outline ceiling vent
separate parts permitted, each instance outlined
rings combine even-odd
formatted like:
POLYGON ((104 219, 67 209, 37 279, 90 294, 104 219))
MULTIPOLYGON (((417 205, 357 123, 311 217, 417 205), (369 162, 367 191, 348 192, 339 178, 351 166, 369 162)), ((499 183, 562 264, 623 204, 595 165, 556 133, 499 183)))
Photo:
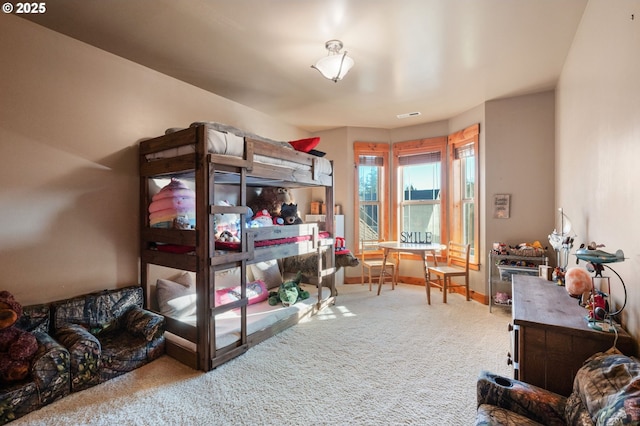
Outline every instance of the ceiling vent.
POLYGON ((419 116, 422 114, 419 112, 409 112, 411 113, 398 114, 397 117, 398 119, 402 119, 412 117, 419 116))

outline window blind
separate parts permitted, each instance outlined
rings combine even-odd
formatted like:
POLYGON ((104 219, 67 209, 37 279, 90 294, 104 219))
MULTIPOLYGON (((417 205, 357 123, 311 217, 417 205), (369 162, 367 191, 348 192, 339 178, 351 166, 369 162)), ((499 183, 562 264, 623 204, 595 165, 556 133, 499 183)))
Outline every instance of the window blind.
POLYGON ((460 159, 474 156, 474 142, 455 148, 455 152, 454 153, 455 159, 460 159))
POLYGON ((406 166, 423 164, 441 162, 441 151, 434 151, 432 152, 423 153, 412 155, 404 155, 398 157, 399 165, 402 166, 406 166))
POLYGON ((358 164, 361 166, 369 166, 380 167, 384 166, 384 158, 380 156, 366 155, 360 155, 359 158, 358 164))

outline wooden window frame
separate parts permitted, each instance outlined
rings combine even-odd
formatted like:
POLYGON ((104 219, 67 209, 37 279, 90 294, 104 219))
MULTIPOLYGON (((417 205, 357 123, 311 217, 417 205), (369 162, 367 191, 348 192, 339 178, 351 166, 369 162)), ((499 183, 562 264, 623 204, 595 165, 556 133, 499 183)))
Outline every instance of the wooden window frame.
MULTIPOLYGON (((441 243, 445 245, 448 241, 447 216, 448 203, 447 200, 448 188, 447 169, 448 165, 446 148, 447 136, 428 138, 394 143, 392 152, 393 160, 392 174, 394 178, 392 196, 392 220, 394 225, 392 231, 394 240, 399 240, 399 229, 401 221, 401 195, 403 190, 399 173, 400 163, 400 157, 421 154, 428 152, 440 151, 441 169, 440 207, 441 211, 440 226, 440 233, 441 243)), ((418 255, 403 254, 403 258, 418 259, 418 255)))
MULTIPOLYGON (((377 156, 383 159, 382 169, 378 179, 380 179, 379 186, 380 207, 379 216, 379 236, 380 240, 388 240, 389 232, 389 214, 390 210, 389 201, 389 158, 391 147, 389 143, 358 142, 354 142, 354 213, 354 235, 357 242, 353 247, 357 247, 357 254, 360 255, 360 227, 359 218, 360 208, 359 185, 359 160, 360 156, 365 155, 377 156)), ((372 255, 379 255, 379 253, 372 253, 372 255)))
POLYGON ((440 229, 441 241, 446 243, 447 239, 446 219, 447 215, 447 176, 446 171, 447 167, 446 142, 446 137, 431 138, 393 143, 393 161, 394 191, 392 191, 392 219, 394 224, 393 231, 394 240, 399 238, 399 226, 401 222, 401 195, 403 190, 399 173, 400 165, 400 157, 422 154, 428 152, 440 152, 441 164, 441 175, 440 202, 441 214, 440 229))
MULTIPOLYGON (((480 262, 480 218, 479 214, 480 210, 480 186, 479 159, 478 155, 479 147, 479 124, 475 124, 448 136, 449 166, 450 196, 450 221, 449 228, 451 232, 451 239, 460 242, 465 243, 463 237, 463 215, 462 211, 463 207, 461 182, 459 182, 460 170, 459 164, 455 157, 456 149, 473 144, 473 155, 475 160, 474 193, 474 243, 471 249, 471 255, 469 260, 471 269, 479 270, 480 262)), ((458 260, 454 258, 454 263, 462 264, 462 259, 458 260)))

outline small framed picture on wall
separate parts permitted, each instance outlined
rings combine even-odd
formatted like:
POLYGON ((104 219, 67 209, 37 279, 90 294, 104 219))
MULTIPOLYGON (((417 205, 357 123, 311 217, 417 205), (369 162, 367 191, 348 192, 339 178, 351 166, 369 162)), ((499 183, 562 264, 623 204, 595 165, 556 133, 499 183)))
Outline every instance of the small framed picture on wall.
POLYGON ((508 219, 510 216, 510 194, 495 194, 494 197, 494 218, 501 219, 508 219))

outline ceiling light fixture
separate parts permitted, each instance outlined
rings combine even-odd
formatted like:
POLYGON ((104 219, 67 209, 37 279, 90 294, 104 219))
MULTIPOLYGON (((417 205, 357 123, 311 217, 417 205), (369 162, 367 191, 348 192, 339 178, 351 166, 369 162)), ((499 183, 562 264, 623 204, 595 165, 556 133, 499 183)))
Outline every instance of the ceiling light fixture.
POLYGON ((343 43, 338 40, 330 40, 325 43, 325 46, 328 51, 328 55, 318 60, 315 65, 310 66, 319 71, 324 77, 337 83, 337 81, 342 79, 354 65, 354 60, 350 57, 347 56, 347 51, 340 53, 340 51, 343 47, 343 43))

